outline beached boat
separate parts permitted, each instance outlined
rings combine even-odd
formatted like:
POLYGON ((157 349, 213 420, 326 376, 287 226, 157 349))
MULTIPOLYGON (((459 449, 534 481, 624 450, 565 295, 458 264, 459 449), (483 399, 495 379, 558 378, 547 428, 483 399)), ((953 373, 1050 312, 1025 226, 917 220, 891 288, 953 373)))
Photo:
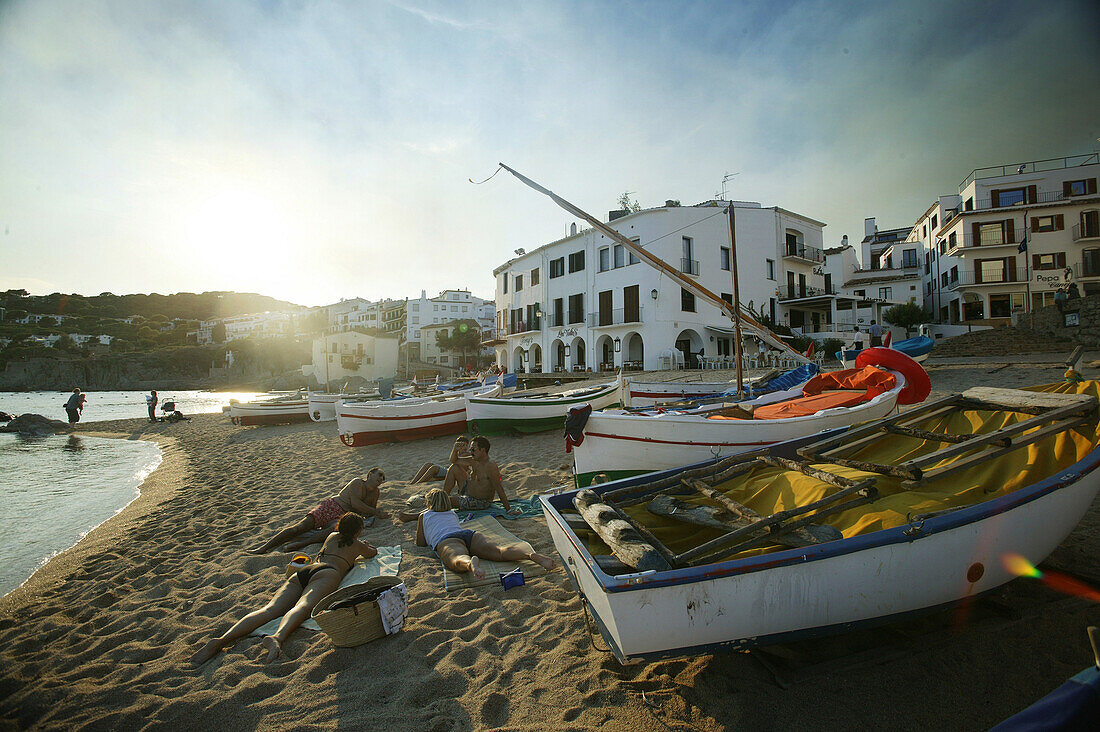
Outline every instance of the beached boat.
POLYGON ((574 475, 577 488, 588 486, 597 475, 613 480, 708 459, 727 456, 826 430, 886 416, 899 404, 922 402, 928 392, 928 377, 920 366, 900 353, 877 348, 862 351, 856 369, 819 375, 793 387, 736 403, 711 403, 688 409, 617 410, 610 409, 591 414, 579 429, 571 424, 566 438, 574 456, 574 475), (894 370, 884 371, 876 367, 883 366, 894 370))
POLYGON ((527 394, 522 392, 503 397, 481 396, 471 396, 467 403, 467 418, 471 431, 475 434, 497 434, 511 431, 529 433, 562 428, 569 410, 586 403, 593 410, 599 410, 621 403, 622 380, 621 376, 614 381, 604 384, 552 394, 541 393, 527 394))
POLYGON ((1100 491, 1100 428, 1097 407, 1100 383, 1061 383, 1033 391, 980 387, 868 424, 780 444, 751 453, 540 498, 555 546, 603 637, 619 660, 673 657, 793 641, 953 605, 1000 586, 1016 576, 1003 560, 1012 553, 1038 565, 1071 532, 1100 491))
POLYGON ((309 421, 308 400, 300 394, 290 396, 284 396, 256 402, 239 402, 235 400, 231 400, 229 408, 229 415, 233 424, 244 425, 263 425, 284 424, 309 421))
MULTIPOLYGON (((932 338, 925 336, 918 336, 886 346, 894 350, 900 351, 919 363, 925 361, 935 344, 932 338)), ((846 368, 851 366, 860 351, 853 349, 845 349, 835 354, 837 358, 846 368)))
POLYGON ((340 400, 337 404, 337 426, 341 441, 351 447, 389 442, 414 440, 422 438, 463 432, 466 428, 466 400, 472 396, 498 396, 504 391, 500 383, 471 392, 448 393, 432 397, 411 398, 392 401, 356 402, 340 400))

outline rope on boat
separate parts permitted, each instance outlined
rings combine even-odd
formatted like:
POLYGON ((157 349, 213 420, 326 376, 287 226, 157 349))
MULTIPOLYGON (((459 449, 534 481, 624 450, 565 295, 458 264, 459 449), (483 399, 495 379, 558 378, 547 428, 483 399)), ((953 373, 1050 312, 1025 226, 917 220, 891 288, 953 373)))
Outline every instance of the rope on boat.
POLYGON ((600 648, 595 644, 594 637, 594 632, 591 626, 589 615, 587 608, 587 602, 583 594, 578 588, 578 596, 581 603, 586 629, 592 648, 600 652, 610 653, 611 651, 610 647, 604 648, 600 648))

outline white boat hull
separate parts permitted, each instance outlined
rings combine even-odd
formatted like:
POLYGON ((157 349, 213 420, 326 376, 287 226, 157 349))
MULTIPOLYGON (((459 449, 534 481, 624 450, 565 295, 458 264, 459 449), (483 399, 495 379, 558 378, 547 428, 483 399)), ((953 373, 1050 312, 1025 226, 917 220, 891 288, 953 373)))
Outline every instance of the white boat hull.
POLYGON ((596 411, 621 403, 621 381, 617 381, 598 387, 568 391, 557 395, 526 398, 519 394, 501 398, 487 397, 471 397, 467 404, 467 417, 472 432, 483 434, 493 434, 513 431, 524 432, 538 432, 562 427, 570 409, 587 404, 596 411))
MULTIPOLYGON (((589 485, 596 474, 604 474, 611 480, 737 454, 827 430, 884 417, 895 409, 898 394, 905 386, 904 377, 896 373, 898 384, 891 390, 855 407, 828 409, 809 416, 770 420, 708 420, 705 415, 722 405, 706 407, 689 414, 650 416, 628 413, 621 410, 608 410, 592 414, 585 425, 583 441, 573 448, 575 481, 578 488, 589 485)), ((760 405, 789 399, 801 393, 802 385, 790 390, 768 394, 746 403, 760 405)))
POLYGON ((1095 500, 1100 483, 1094 451, 1090 471, 1080 477, 1077 465, 1057 477, 996 500, 925 521, 920 527, 900 527, 843 540, 696 568, 612 577, 603 573, 551 503, 571 495, 540 497, 555 547, 595 617, 601 632, 619 660, 671 657, 797 640, 955 603, 995 588, 1015 578, 1003 565, 1003 555, 1015 552, 1037 565, 1066 538, 1095 500), (1043 484, 1060 482, 1069 484, 1040 489, 1043 484))
MULTIPOLYGON (((388 402, 348 402, 341 400, 337 405, 336 419, 341 440, 348 446, 358 446, 388 442, 405 441, 463 432, 466 428, 466 406, 469 395, 460 393, 434 397, 417 398, 388 402)), ((476 392, 488 396, 498 396, 502 390, 499 384, 476 392)))
POLYGON ((697 399, 723 393, 736 388, 736 384, 728 382, 643 382, 627 379, 624 384, 624 399, 623 406, 629 408, 652 406, 669 402, 697 399))
POLYGON ((309 421, 308 402, 304 400, 259 402, 242 403, 234 402, 230 404, 229 415, 232 423, 242 425, 261 425, 282 424, 309 421))

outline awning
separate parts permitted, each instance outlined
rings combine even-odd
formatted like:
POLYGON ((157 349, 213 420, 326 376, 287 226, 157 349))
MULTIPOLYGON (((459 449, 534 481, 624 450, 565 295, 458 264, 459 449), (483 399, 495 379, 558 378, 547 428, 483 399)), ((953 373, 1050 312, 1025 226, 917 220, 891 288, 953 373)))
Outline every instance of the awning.
MULTIPOLYGON (((726 336, 733 337, 736 335, 736 331, 732 328, 707 325, 704 329, 726 336)), ((760 338, 753 332, 745 330, 742 335, 747 337, 751 337, 760 340, 760 338)), ((789 335, 774 334, 773 332, 772 336, 781 339, 790 339, 794 337, 789 335)))

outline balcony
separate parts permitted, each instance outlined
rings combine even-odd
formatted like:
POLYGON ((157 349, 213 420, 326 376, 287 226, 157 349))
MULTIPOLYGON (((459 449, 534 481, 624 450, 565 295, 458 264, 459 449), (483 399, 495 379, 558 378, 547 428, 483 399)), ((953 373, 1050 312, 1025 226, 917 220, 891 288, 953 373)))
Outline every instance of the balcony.
POLYGON ((972 272, 962 272, 957 279, 951 280, 947 286, 947 290, 956 290, 962 287, 973 287, 996 286, 1010 284, 1023 284, 1028 281, 1024 272, 1020 271, 1013 273, 1006 270, 998 272, 984 272, 979 276, 972 272))
POLYGON ((801 245, 797 246, 788 244, 785 249, 784 257, 799 259, 815 263, 822 263, 824 259, 822 250, 817 248, 801 245))
POLYGON ((698 276, 699 272, 699 264, 698 260, 685 258, 681 258, 680 263, 680 272, 698 276))
POLYGON ((835 287, 825 288, 791 285, 777 288, 778 300, 781 302, 789 300, 832 295, 836 295, 837 291, 835 287))
POLYGON ((1075 242, 1096 240, 1100 238, 1100 222, 1092 221, 1087 221, 1084 223, 1075 224, 1072 228, 1072 240, 1075 242))
POLYGON ((501 329, 500 337, 518 335, 524 333, 537 331, 541 330, 541 319, 536 318, 531 320, 521 320, 515 321, 508 326, 501 329))
MULTIPOLYGON (((1013 229, 1013 232, 999 231, 984 232, 977 237, 972 234, 965 234, 962 238, 962 251, 957 253, 961 256, 968 254, 965 250, 977 248, 986 248, 1006 246, 1018 247, 1024 238, 1025 232, 1021 229, 1013 229)), ((959 248, 956 243, 956 247, 949 247, 948 252, 959 248)))
POLYGON ((1022 164, 1013 164, 976 169, 970 173, 958 187, 960 194, 973 180, 992 177, 1006 177, 1011 175, 1042 172, 1077 167, 1084 165, 1100 162, 1100 154, 1096 153, 1026 162, 1022 164))
POLYGON ((1088 259, 1078 263, 1073 263, 1073 269, 1075 277, 1080 278, 1100 278, 1100 258, 1093 258, 1092 260, 1088 259))
POLYGON ((588 327, 593 328, 604 327, 642 322, 642 308, 640 305, 637 309, 623 309, 605 310, 588 314, 588 327))

